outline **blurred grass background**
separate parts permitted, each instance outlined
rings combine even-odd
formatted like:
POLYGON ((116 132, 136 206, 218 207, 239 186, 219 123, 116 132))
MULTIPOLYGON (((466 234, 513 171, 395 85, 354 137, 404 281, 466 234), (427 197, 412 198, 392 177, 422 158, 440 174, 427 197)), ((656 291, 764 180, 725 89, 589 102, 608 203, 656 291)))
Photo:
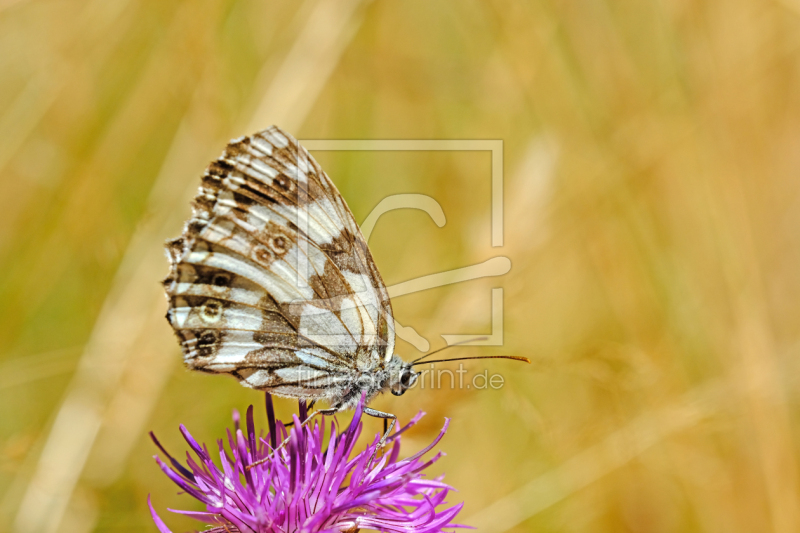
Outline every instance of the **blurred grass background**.
MULTIPOLYGON (((381 218, 370 243, 388 285, 504 255, 513 262, 511 273, 395 299, 395 317, 441 347, 440 334, 489 332, 490 288, 504 287, 505 347, 463 349, 461 353, 529 355, 534 366, 470 363, 469 369, 502 372, 507 383, 500 391, 420 390, 375 402, 406 420, 421 408, 430 413, 404 446, 411 453, 433 437, 445 416, 454 417, 439 468, 467 503, 461 518, 483 531, 596 532, 800 532, 798 364, 800 329, 800 1, 543 1, 177 0, 0 0, 0 162, 3 202, 0 211, 0 531, 155 531, 145 505, 150 492, 157 510, 190 505, 154 465, 150 429, 178 456, 185 449, 176 427, 184 422, 200 441, 213 442, 229 423, 231 410, 256 403, 263 420, 262 396, 225 377, 190 374, 181 368, 179 351, 163 315, 166 307, 158 281, 167 273, 161 242, 178 234, 202 170, 230 139, 277 123, 301 139, 503 139, 505 148, 505 247, 491 248, 488 152, 315 152, 361 221, 384 196, 398 192, 429 194, 442 204, 448 223, 439 229, 421 212, 398 211, 381 218)), ((167 521, 176 532, 197 526, 172 514, 167 521)), ((407 359, 419 353, 401 341, 397 349, 407 359)), ((279 413, 286 418, 296 406, 282 400, 279 413)))

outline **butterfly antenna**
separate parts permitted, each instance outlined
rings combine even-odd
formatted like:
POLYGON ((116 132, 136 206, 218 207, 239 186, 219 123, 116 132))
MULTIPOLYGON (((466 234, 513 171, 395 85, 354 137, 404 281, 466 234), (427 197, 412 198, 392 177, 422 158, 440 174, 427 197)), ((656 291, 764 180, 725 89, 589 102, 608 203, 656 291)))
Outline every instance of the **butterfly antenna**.
POLYGON ((463 357, 439 360, 427 361, 422 362, 416 361, 412 362, 412 366, 417 364, 428 363, 437 363, 455 361, 465 360, 488 359, 503 359, 514 360, 524 362, 531 364, 531 362, 529 358, 519 356, 502 355, 498 356, 485 356, 463 357))
POLYGON ((479 341, 488 339, 488 337, 484 336, 458 342, 438 349, 428 353, 415 360, 412 361, 412 365, 416 364, 428 357, 436 353, 440 352, 449 348, 469 343, 475 341, 479 341))

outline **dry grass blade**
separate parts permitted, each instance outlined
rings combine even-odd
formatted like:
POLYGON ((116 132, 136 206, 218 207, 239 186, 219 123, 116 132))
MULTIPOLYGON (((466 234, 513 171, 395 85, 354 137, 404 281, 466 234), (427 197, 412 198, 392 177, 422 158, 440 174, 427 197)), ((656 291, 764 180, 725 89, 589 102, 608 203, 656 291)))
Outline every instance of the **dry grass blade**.
MULTIPOLYGON (((168 365, 154 363, 164 361, 163 351, 172 341, 168 335, 158 336, 157 349, 147 350, 154 357, 142 357, 130 368, 131 356, 139 353, 141 340, 152 337, 151 331, 157 330, 151 319, 163 320, 163 296, 158 291, 148 290, 163 270, 163 252, 156 245, 180 227, 190 192, 196 188, 195 177, 190 182, 176 183, 175 176, 187 176, 197 154, 210 150, 208 139, 198 140, 197 132, 184 125, 178 132, 150 199, 149 217, 133 237, 73 380, 68 394, 59 410, 36 469, 21 503, 14 526, 17 531, 54 531, 58 529, 93 446, 106 418, 125 417, 122 434, 117 433, 113 442, 116 461, 125 461, 125 450, 129 450, 159 395, 161 386, 168 375, 168 365), (119 387, 126 372, 143 372, 159 372, 160 380, 152 386, 140 391, 135 399, 126 398, 130 391, 119 387)), ((287 127, 294 129, 301 124, 317 92, 324 86, 325 77, 330 74, 355 27, 353 20, 362 2, 349 2, 349 9, 335 10, 332 1, 317 3, 305 28, 292 49, 305 51, 306 58, 303 69, 294 68, 297 52, 287 54, 278 79, 272 81, 265 92, 269 99, 259 98, 259 117, 268 120, 280 115, 287 127), (296 87, 311 87, 302 95, 312 100, 292 108, 283 107, 293 102, 277 96, 289 92, 294 98, 296 87), (320 41, 311 38, 327 31, 330 39, 320 41), (328 26, 321 27, 323 19, 328 26)), ((190 108, 188 120, 193 121, 191 114, 203 111, 190 108)), ((114 475, 119 469, 111 468, 105 475, 114 475)))
POLYGON ((672 436, 688 429, 719 412, 731 387, 723 384, 713 384, 701 387, 687 394, 683 401, 667 409, 641 417, 603 439, 599 442, 565 461, 556 468, 536 477, 522 487, 505 496, 469 518, 465 521, 480 531, 490 533, 502 533, 512 529, 533 516, 559 503, 625 465, 650 449, 672 436))

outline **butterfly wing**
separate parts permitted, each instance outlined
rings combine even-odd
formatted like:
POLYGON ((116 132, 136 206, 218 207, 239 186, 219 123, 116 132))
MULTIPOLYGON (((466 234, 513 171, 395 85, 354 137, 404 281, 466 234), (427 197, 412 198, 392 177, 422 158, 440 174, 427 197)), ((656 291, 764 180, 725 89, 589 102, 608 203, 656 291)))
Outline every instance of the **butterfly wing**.
POLYGON ((169 304, 167 317, 180 340, 187 366, 201 371, 234 374, 244 385, 286 396, 305 398, 331 398, 360 372, 376 368, 392 357, 394 349, 393 315, 387 291, 353 215, 328 176, 304 148, 289 135, 275 126, 251 136, 231 141, 220 158, 208 166, 193 205, 193 214, 180 237, 167 245, 172 270, 164 282, 169 304))

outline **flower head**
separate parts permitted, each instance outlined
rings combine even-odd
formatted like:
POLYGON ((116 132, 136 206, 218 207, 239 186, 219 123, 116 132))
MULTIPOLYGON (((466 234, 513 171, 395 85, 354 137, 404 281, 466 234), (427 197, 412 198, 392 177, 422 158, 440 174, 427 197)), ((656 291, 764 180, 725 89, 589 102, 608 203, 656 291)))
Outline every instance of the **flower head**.
MULTIPOLYGON (((222 533, 337 532, 356 531, 362 528, 393 532, 437 533, 445 528, 464 527, 451 523, 464 504, 445 508, 445 499, 451 488, 438 479, 426 479, 422 472, 442 456, 441 452, 425 462, 422 457, 436 445, 446 432, 449 420, 432 444, 411 457, 399 460, 400 434, 415 424, 425 413, 420 413, 405 426, 390 437, 391 447, 384 456, 376 456, 380 440, 378 435, 363 451, 353 453, 362 428, 363 399, 356 409, 351 424, 343 433, 337 434, 335 423, 331 423, 328 444, 325 449, 325 422, 303 425, 299 421, 306 418, 305 404, 301 401, 300 418, 295 414, 289 432, 282 423, 275 421, 271 398, 267 395, 269 432, 264 438, 255 432, 252 405, 247 411, 245 431, 240 428, 238 413, 234 413, 234 431, 227 434, 228 450, 221 438, 217 443, 220 467, 214 461, 207 447, 199 445, 182 425, 181 432, 197 458, 188 457, 187 468, 169 455, 153 436, 155 443, 165 455, 169 465, 156 456, 159 467, 184 491, 206 505, 206 512, 174 511, 215 526, 210 531, 222 533), (276 446, 288 437, 288 442, 282 447, 276 446)), ((163 533, 170 531, 147 499, 156 526, 163 533)))

